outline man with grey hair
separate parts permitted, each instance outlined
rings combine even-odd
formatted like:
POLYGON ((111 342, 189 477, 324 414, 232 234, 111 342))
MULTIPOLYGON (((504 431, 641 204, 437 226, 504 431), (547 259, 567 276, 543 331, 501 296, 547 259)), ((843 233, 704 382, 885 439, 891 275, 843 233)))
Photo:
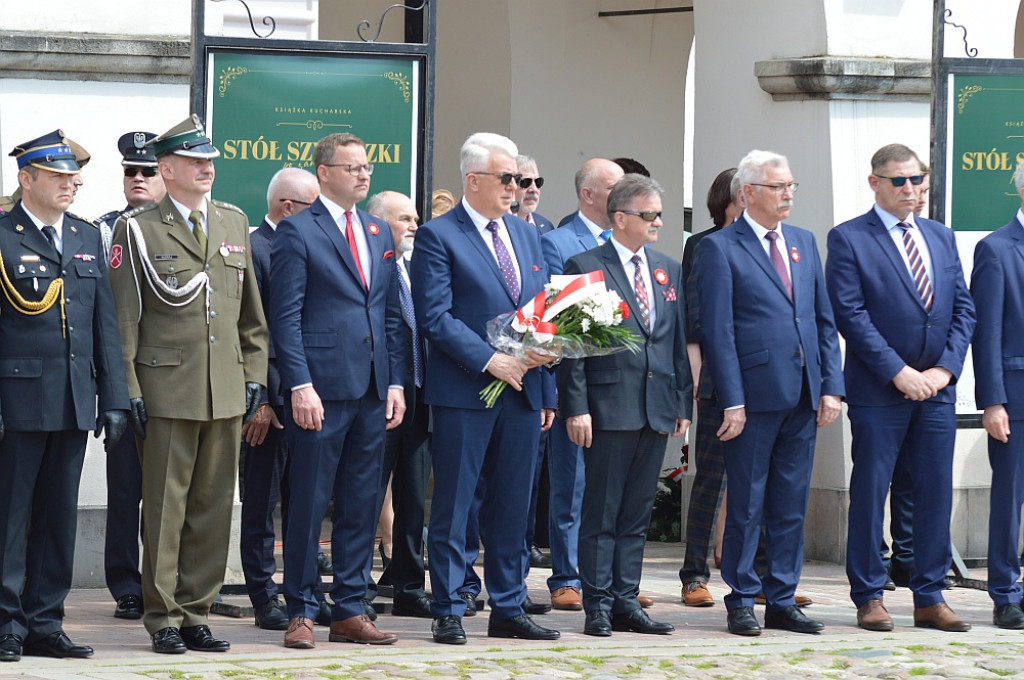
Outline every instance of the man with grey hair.
MULTIPOLYGON (((583 607, 580 595, 581 584, 578 563, 578 539, 585 478, 582 450, 568 438, 564 420, 558 415, 552 428, 548 461, 550 485, 549 514, 549 538, 551 549, 552 573, 547 582, 553 608, 564 610, 579 610, 583 607)), ((570 223, 542 236, 541 241, 544 257, 551 275, 562 274, 566 262, 570 257, 605 244, 611 236, 611 224, 607 210, 608 195, 623 175, 621 167, 606 158, 591 158, 584 162, 575 175, 575 184, 580 208, 570 223)))
POLYGON ((536 212, 545 179, 540 176, 536 160, 530 156, 521 154, 516 158, 519 173, 521 177, 517 184, 514 206, 517 210, 516 214, 523 219, 534 226, 543 234, 553 231, 555 227, 550 220, 536 212))
POLYGON ((766 601, 765 627, 804 633, 819 633, 825 626, 805 616, 795 604, 795 592, 802 569, 804 524, 817 428, 830 424, 838 416, 844 390, 838 341, 815 239, 810 232, 782 222, 789 216, 796 187, 785 156, 755 149, 740 162, 737 172, 746 208, 736 221, 701 241, 697 249, 697 283, 704 356, 719 397, 723 423, 716 434, 723 443, 728 483, 726 526, 720 574, 732 590, 725 598, 729 632, 740 635, 759 635, 762 631, 753 612, 754 598, 763 591, 766 601), (759 576, 754 566, 762 524, 768 572, 759 576))
MULTIPOLYGON (((430 471, 430 458, 428 444, 428 412, 423 400, 425 344, 416 323, 414 305, 411 295, 409 269, 419 217, 415 204, 408 196, 394 191, 384 191, 370 197, 366 210, 389 223, 395 249, 399 256, 396 262, 396 274, 403 320, 398 336, 408 358, 402 378, 407 409, 402 424, 387 432, 381 474, 377 513, 379 517, 390 481, 392 488, 391 501, 394 507, 392 553, 378 583, 393 586, 393 615, 433 618, 425 588, 425 573, 423 563, 423 532, 425 521, 426 493, 430 471)), ((377 584, 370 579, 366 596, 371 599, 377 595, 377 584)))
POLYGON ((829 231, 826 276, 837 325, 846 340, 845 374, 851 427, 853 468, 851 475, 847 567, 859 627, 875 631, 892 631, 893 623, 882 600, 886 572, 878 549, 883 537, 884 505, 896 464, 904 465, 913 479, 912 537, 914 570, 908 585, 913 592, 915 626, 960 632, 971 628, 945 603, 943 592, 951 558, 949 524, 952 502, 952 466, 955 435, 955 387, 975 325, 974 305, 966 286, 954 234, 942 224, 913 215, 924 178, 917 155, 903 144, 889 144, 873 155, 868 183, 876 197, 870 211, 829 231))
POLYGON ((586 620, 584 634, 607 637, 613 630, 665 635, 675 629, 671 625, 650 620, 638 601, 644 546, 667 439, 684 435, 692 416, 692 384, 686 346, 681 264, 645 246, 656 243, 661 226, 662 188, 655 180, 629 173, 618 182, 608 196, 607 213, 613 228, 611 238, 602 246, 570 258, 565 267, 566 275, 603 271, 605 284, 628 304, 631 312, 622 323, 639 340, 639 351, 563 361, 557 370, 559 407, 570 441, 586 450, 585 482, 579 539, 579 560, 586 620))
MULTIPOLYGON (((274 552, 275 533, 274 514, 282 481, 287 479, 290 447, 284 433, 284 404, 273 338, 269 343, 268 375, 258 408, 252 419, 242 427, 245 449, 243 468, 244 490, 240 521, 240 557, 247 590, 254 609, 255 624, 265 630, 286 630, 288 617, 280 600, 274 578, 277 568, 274 552)), ((267 213, 261 224, 249 235, 254 272, 265 316, 269 316, 270 282, 270 252, 277 225, 284 219, 303 210, 319 196, 319 187, 313 174, 301 168, 284 168, 275 173, 269 182, 267 194, 267 213)), ((329 625, 330 614, 320 592, 321 612, 317 619, 329 625)), ((287 492, 281 494, 283 519, 287 519, 287 492)))
POLYGON ((524 535, 535 456, 523 454, 536 446, 541 429, 550 426, 555 403, 549 373, 532 369, 549 362, 551 358, 532 350, 519 357, 493 350, 486 338, 485 323, 496 317, 513 311, 541 292, 549 278, 536 229, 509 213, 519 175, 516 164, 517 146, 508 138, 492 133, 473 133, 460 151, 464 197, 454 209, 422 226, 417 234, 412 266, 411 286, 419 330, 431 344, 423 398, 432 414, 434 489, 428 545, 433 596, 433 638, 438 643, 463 644, 467 641, 460 621, 468 606, 458 593, 466 572, 465 533, 475 489, 482 478, 487 490, 479 515, 481 532, 486 537, 485 574, 491 612, 488 636, 547 640, 559 638, 559 632, 538 626, 522 608, 527 598, 522 565, 527 558, 524 535), (508 384, 492 408, 487 408, 479 394, 495 378, 508 384))
MULTIPOLYGON (((1020 564, 1019 540, 1024 483, 1024 437, 1024 375, 1012 358, 1020 355, 1020 338, 1024 337, 1024 304, 1021 300, 1021 292, 1024 288, 1024 262, 1019 255, 1024 244, 1024 208, 1009 223, 982 239, 975 248, 971 290, 977 310, 978 324, 973 340, 973 357, 975 370, 977 407, 983 410, 982 423, 988 435, 987 443, 992 475, 990 502, 988 550, 988 589, 995 606, 993 620, 996 626, 1009 629, 1024 629, 1024 612, 1021 608, 1022 590, 1019 582, 1020 564), (1012 428, 1018 429, 1018 435, 1012 435, 1012 428)), ((1014 183, 1024 207, 1024 162, 1021 162, 1014 173, 1014 183)))

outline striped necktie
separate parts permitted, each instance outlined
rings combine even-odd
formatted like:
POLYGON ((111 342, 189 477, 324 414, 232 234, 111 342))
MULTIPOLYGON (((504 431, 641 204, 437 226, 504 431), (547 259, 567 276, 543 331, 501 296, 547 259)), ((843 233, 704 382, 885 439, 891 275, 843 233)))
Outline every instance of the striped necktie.
POLYGON ((931 283, 915 239, 911 231, 911 225, 900 221, 897 225, 903 232, 903 242, 909 261, 911 275, 920 298, 926 310, 930 311, 933 300, 933 292, 931 283))

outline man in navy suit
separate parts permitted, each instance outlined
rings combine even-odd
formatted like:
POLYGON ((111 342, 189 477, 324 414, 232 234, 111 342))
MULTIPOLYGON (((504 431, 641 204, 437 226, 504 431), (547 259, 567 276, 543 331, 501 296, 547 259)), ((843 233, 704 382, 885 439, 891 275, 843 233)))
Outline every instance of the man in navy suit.
POLYGON ((312 626, 320 608, 314 593, 318 575, 316 552, 323 518, 333 495, 332 557, 334 577, 331 595, 334 602, 329 640, 391 645, 397 638, 374 627, 363 606, 375 533, 377 500, 386 430, 401 424, 405 408, 402 385, 405 357, 398 335, 402 321, 395 270, 395 254, 389 224, 354 207, 367 196, 374 165, 368 163, 363 141, 349 133, 334 133, 317 142, 313 159, 322 194, 308 209, 282 221, 275 235, 271 256, 270 324, 275 343, 282 388, 286 395, 285 424, 297 455, 291 458, 288 523, 285 538, 285 593, 290 621, 284 645, 299 648, 314 647, 312 626))
MULTIPOLYGON (((259 407, 251 420, 241 427, 246 449, 243 467, 244 493, 241 512, 239 550, 247 591, 253 605, 256 625, 267 630, 287 630, 288 615, 278 597, 278 588, 274 581, 277 566, 274 554, 274 512, 281 488, 286 484, 289 454, 284 428, 284 399, 281 392, 274 345, 272 338, 269 343, 268 373, 265 390, 261 393, 259 407)), ((316 199, 320 190, 315 175, 301 168, 283 168, 272 177, 267 190, 268 212, 259 227, 250 234, 254 273, 257 281, 265 316, 269 317, 270 269, 270 253, 277 225, 286 218, 305 209, 316 199)), ((282 517, 287 521, 287 487, 282 494, 282 517)))
POLYGON ((826 292, 816 241, 810 232, 781 222, 789 215, 796 186, 785 156, 755 149, 739 163, 737 174, 747 209, 736 221, 702 240, 697 249, 697 281, 704 352, 719 398, 723 421, 717 435, 723 441, 728 482, 727 513, 721 572, 732 591, 725 598, 730 633, 757 636, 762 631, 753 613, 754 598, 763 590, 767 605, 764 627, 816 634, 825 626, 805 616, 796 606, 794 597, 802 567, 804 522, 817 428, 830 424, 839 413, 844 390, 837 334, 826 292), (758 577, 754 562, 763 523, 767 572, 758 577))
POLYGON ((623 177, 611 191, 606 208, 614 229, 610 240, 600 247, 572 257, 566 264, 567 275, 603 271, 606 286, 629 304, 630 314, 623 322, 641 344, 639 352, 624 351, 605 356, 563 361, 557 371, 559 407, 571 441, 584 449, 586 478, 579 538, 579 560, 586 620, 584 634, 607 637, 613 630, 667 635, 674 626, 650 620, 637 601, 645 540, 668 436, 679 437, 686 433, 692 414, 692 379, 687 358, 681 265, 666 256, 646 247, 656 241, 661 227, 662 189, 658 183, 635 173, 623 177))
MULTIPOLYGON (((1019 548, 1021 508, 1024 501, 1024 362, 1021 341, 1024 335, 1024 212, 1022 207, 1011 222, 982 239, 975 248, 971 290, 977 311, 977 325, 973 340, 973 358, 975 371, 977 407, 983 410, 982 422, 988 434, 988 451, 992 474, 990 502, 988 553, 988 591, 995 604, 993 622, 998 628, 1024 629, 1024 612, 1021 608, 1022 590, 1019 580, 1021 563, 1019 548)), ((1024 162, 1014 172, 1014 182, 1024 207, 1024 162)))
POLYGON ((948 607, 943 599, 944 581, 951 559, 949 528, 952 491, 952 462, 955 432, 955 386, 975 324, 974 305, 966 287, 953 233, 941 224, 913 215, 923 177, 918 156, 903 144, 889 144, 873 154, 868 182, 875 195, 875 205, 865 214, 836 227, 829 233, 826 278, 838 329, 846 340, 845 374, 851 426, 853 469, 851 477, 847 561, 847 572, 860 628, 888 632, 894 626, 882 599, 887 574, 878 550, 882 540, 884 504, 898 459, 914 478, 913 507, 914 572, 909 584, 913 593, 915 626, 962 632, 971 628, 948 607))
POLYGON ((542 291, 549 278, 536 228, 508 213, 519 177, 516 162, 518 151, 513 141, 493 133, 475 133, 462 145, 460 166, 464 197, 453 210, 425 224, 418 230, 412 264, 412 290, 418 327, 430 344, 424 395, 432 414, 434 488, 428 545, 433 602, 433 639, 439 643, 463 644, 467 641, 460 621, 468 605, 457 593, 466 576, 466 523, 480 479, 487 488, 479 514, 480 529, 486 543, 485 576, 491 611, 488 636, 554 640, 560 633, 537 625, 522 609, 527 597, 523 574, 527 557, 525 542, 526 521, 540 429, 553 419, 553 388, 543 389, 551 374, 533 369, 551 358, 531 350, 521 358, 495 351, 486 340, 485 324, 494 318, 519 308, 542 291), (492 408, 486 408, 479 393, 496 378, 509 384, 492 408))
MULTIPOLYGON (((549 472, 550 487, 549 504, 549 540, 551 548, 552 574, 547 581, 553 609, 578 610, 583 608, 578 560, 578 540, 585 479, 583 456, 580 446, 568 439, 564 417, 556 416, 550 435, 549 472)), ((571 222, 543 236, 541 242, 545 261, 552 275, 561 274, 569 258, 602 245, 610 238, 611 224, 607 210, 607 200, 612 189, 623 176, 623 170, 615 163, 605 158, 593 158, 584 162, 575 175, 575 184, 580 208, 571 222)))

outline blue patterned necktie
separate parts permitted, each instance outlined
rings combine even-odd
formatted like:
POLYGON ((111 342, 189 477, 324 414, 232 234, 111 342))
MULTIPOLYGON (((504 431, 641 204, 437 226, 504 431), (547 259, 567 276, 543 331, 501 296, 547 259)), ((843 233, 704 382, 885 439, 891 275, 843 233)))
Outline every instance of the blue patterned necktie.
POLYGON ((399 291, 400 303, 403 314, 411 329, 412 341, 412 355, 414 374, 414 382, 417 387, 423 387, 423 360, 421 351, 418 331, 410 289, 400 269, 402 265, 396 265, 396 275, 399 281, 399 291))
POLYGON ((600 233, 600 237, 605 244, 610 238, 612 232, 609 228, 608 230, 605 230, 600 233))
POLYGON ((908 258, 911 273, 920 298, 926 310, 930 310, 933 299, 933 292, 929 277, 915 240, 910 230, 911 224, 900 222, 896 225, 903 231, 903 242, 908 258))
POLYGON ((518 304, 520 293, 518 278, 508 250, 498 235, 498 225, 494 220, 487 224, 486 228, 491 232, 493 245, 501 273, 512 295, 513 300, 518 304))

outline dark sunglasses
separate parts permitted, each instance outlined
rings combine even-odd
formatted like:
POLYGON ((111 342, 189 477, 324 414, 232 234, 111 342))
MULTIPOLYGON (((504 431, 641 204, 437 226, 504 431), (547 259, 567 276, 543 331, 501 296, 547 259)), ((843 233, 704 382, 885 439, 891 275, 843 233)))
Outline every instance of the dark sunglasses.
POLYGON ((296 204, 300 204, 305 206, 309 206, 312 204, 309 202, 307 202, 296 199, 284 198, 280 198, 278 202, 285 202, 289 201, 296 204))
POLYGON ((157 175, 157 168, 151 167, 124 167, 124 178, 134 178, 136 174, 140 172, 146 178, 151 178, 157 175))
POLYGON ((522 180, 522 174, 488 172, 478 171, 466 173, 469 174, 486 175, 498 177, 501 184, 506 186, 514 181, 518 185, 522 180))
POLYGON ((528 177, 522 177, 518 183, 521 189, 525 189, 530 188, 534 181, 538 190, 543 187, 545 181, 543 177, 532 178, 528 177))
POLYGON ((899 188, 904 186, 908 179, 912 185, 917 186, 922 184, 925 177, 925 175, 918 175, 907 177, 887 177, 875 174, 875 177, 889 180, 893 186, 899 188))
POLYGON ((619 212, 640 217, 644 221, 653 223, 657 219, 661 218, 663 212, 659 211, 644 211, 622 210, 616 211, 619 212))

